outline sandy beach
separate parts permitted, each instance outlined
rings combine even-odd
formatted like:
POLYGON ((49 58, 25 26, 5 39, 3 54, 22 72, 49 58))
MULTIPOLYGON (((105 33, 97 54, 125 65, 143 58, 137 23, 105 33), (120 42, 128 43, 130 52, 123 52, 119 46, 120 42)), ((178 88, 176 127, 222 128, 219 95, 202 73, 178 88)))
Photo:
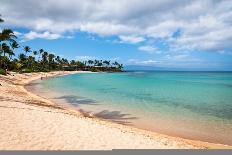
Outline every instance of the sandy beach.
POLYGON ((230 148, 232 147, 224 145, 184 139, 147 131, 128 126, 113 123, 95 118, 88 117, 75 110, 62 107, 46 99, 27 91, 24 87, 25 85, 34 80, 39 79, 42 77, 59 76, 69 74, 84 73, 82 72, 52 72, 48 73, 33 73, 23 74, 11 73, 11 75, 5 76, 0 75, 0 136, 0 150, 100 150, 123 149, 191 149, 230 148))

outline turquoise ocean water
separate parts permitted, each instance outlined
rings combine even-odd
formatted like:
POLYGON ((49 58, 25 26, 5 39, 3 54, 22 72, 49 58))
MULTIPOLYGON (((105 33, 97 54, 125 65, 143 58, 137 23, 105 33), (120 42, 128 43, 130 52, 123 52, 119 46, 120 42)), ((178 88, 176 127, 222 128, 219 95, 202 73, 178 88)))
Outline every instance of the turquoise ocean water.
POLYGON ((212 142, 232 145, 232 72, 178 72, 144 71, 130 71, 132 72, 114 73, 91 73, 70 75, 42 80, 36 90, 40 95, 48 97, 49 93, 49 98, 63 104, 69 104, 83 111, 91 113, 98 117, 110 120, 117 123, 129 125, 148 130, 170 135, 179 136, 184 138, 195 139, 212 142))

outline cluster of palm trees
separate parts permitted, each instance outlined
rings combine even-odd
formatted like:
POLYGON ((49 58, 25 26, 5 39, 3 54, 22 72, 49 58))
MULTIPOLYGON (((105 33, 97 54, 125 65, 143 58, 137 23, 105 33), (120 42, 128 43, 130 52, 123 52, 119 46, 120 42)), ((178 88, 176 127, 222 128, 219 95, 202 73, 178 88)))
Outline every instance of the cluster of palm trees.
MULTIPOLYGON (((7 74, 7 70, 17 71, 22 72, 45 72, 57 70, 67 70, 71 71, 78 70, 103 71, 122 71, 123 65, 118 63, 117 61, 111 63, 110 61, 104 60, 95 60, 79 61, 73 60, 69 61, 66 59, 59 56, 57 56, 51 53, 49 53, 43 49, 35 50, 33 50, 28 46, 23 47, 23 53, 19 54, 17 59, 14 50, 20 47, 16 40, 17 38, 13 31, 10 29, 3 29, 0 33, 0 73, 5 74, 7 74)), ((4 22, 5 21, 0 18, 0 22, 4 22)))
POLYGON ((84 61, 85 66, 88 68, 94 68, 92 67, 106 71, 108 70, 117 71, 121 71, 123 69, 123 65, 118 63, 119 62, 115 61, 111 63, 111 61, 103 60, 87 60, 89 61, 84 61))

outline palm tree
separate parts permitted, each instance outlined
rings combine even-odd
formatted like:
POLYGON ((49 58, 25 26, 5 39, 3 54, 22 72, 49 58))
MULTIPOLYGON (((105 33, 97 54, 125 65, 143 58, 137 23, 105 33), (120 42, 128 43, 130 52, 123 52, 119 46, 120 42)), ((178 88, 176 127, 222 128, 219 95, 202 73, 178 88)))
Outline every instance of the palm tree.
POLYGON ((35 56, 39 53, 37 51, 33 51, 33 55, 35 56))
POLYGON ((94 62, 93 60, 92 60, 88 60, 88 63, 91 67, 94 62))
POLYGON ((47 61, 48 52, 44 51, 42 57, 43 61, 47 61))
POLYGON ((16 37, 11 29, 3 29, 1 33, 0 31, 0 42, 5 41, 9 41, 11 42, 16 41, 14 40, 18 38, 16 37))
POLYGON ((123 64, 118 64, 118 69, 121 70, 123 69, 123 64))
POLYGON ((12 60, 12 56, 15 56, 14 52, 12 52, 14 51, 10 49, 8 52, 9 58, 11 60, 12 60))
POLYGON ((97 66, 98 66, 99 62, 99 60, 94 60, 94 65, 97 66))
POLYGON ((53 54, 49 54, 48 56, 49 66, 49 70, 51 70, 51 66, 53 69, 55 55, 53 54))
POLYGON ((39 51, 39 61, 41 57, 44 52, 43 48, 42 50, 41 48, 39 51))
POLYGON ((47 61, 48 53, 49 52, 44 51, 42 55, 42 60, 43 68, 44 70, 46 63, 47 65, 48 59, 47 61))
POLYGON ((7 66, 6 62, 8 59, 6 55, 7 54, 11 55, 9 54, 12 53, 10 47, 5 43, 4 42, 1 46, 1 52, 3 53, 3 57, 0 59, 2 59, 1 62, 3 59, 3 66, 5 70, 5 76, 7 73, 7 66))
POLYGON ((105 61, 107 60, 103 61, 103 64, 107 65, 105 66, 107 67, 110 65, 110 61, 105 61))
POLYGON ((68 65, 69 65, 69 63, 67 59, 62 58, 63 64, 68 65))
POLYGON ((16 37, 11 29, 3 29, 0 33, 0 54, 2 54, 3 52, 4 56, 2 57, 0 57, 0 61, 2 62, 3 60, 5 70, 6 69, 5 66, 6 68, 5 59, 6 61, 5 57, 4 59, 6 51, 9 51, 10 49, 10 48, 7 44, 7 42, 17 42, 14 40, 18 37, 16 37), (2 45, 1 42, 4 42, 2 45))
POLYGON ((25 64, 26 62, 26 55, 22 53, 20 54, 19 54, 18 58, 20 63, 25 64))
POLYGON ((58 65, 60 71, 62 69, 62 65, 61 61, 60 56, 56 56, 56 58, 55 59, 58 65))
POLYGON ((56 60, 57 63, 60 63, 60 56, 56 56, 55 60, 56 60))
POLYGON ((4 44, 1 44, 1 52, 3 53, 3 57, 5 57, 7 52, 11 49, 10 48, 6 43, 2 43, 4 44))
POLYGON ((27 57, 27 53, 30 53, 31 52, 31 48, 29 46, 25 46, 24 49, 25 54, 27 57))
POLYGON ((84 61, 83 63, 85 67, 87 63, 87 62, 88 61, 84 61))
POLYGON ((12 51, 17 48, 19 48, 19 44, 15 41, 14 40, 11 44, 11 48, 14 49, 10 51, 10 53, 8 53, 10 58, 11 60, 13 55, 14 57, 15 55, 16 54, 12 51))
POLYGON ((76 61, 75 60, 71 60, 70 63, 71 68, 75 70, 77 70, 76 61))
POLYGON ((69 63, 67 59, 63 58, 62 57, 61 62, 62 66, 65 66, 63 65, 68 66, 69 64, 69 63))
POLYGON ((14 51, 15 48, 19 48, 19 44, 15 41, 14 40, 11 44, 11 47, 14 51))
POLYGON ((30 67, 30 69, 34 70, 34 66, 35 58, 36 57, 30 56, 28 58, 28 64, 30 67))
POLYGON ((76 63, 75 60, 71 60, 70 63, 71 66, 75 66, 76 63))
POLYGON ((84 64, 83 62, 79 61, 77 61, 76 64, 77 67, 83 69, 85 65, 84 64))
MULTIPOLYGON (((38 51, 33 51, 34 58, 35 57, 38 55, 38 51)), ((38 60, 39 62, 39 57, 38 60)))
MULTIPOLYGON (((29 46, 25 46, 24 49, 24 51, 27 58, 27 53, 30 53, 31 52, 31 48, 29 46)), ((29 68, 29 60, 27 60, 27 68, 29 68)))
POLYGON ((113 63, 112 64, 112 65, 117 66, 120 64, 116 61, 113 63))
MULTIPOLYGON (((5 21, 0 17, 0 23, 5 21)), ((0 16, 1 16, 1 15, 0 14, 0 16)))
POLYGON ((100 61, 99 61, 97 66, 101 67, 103 64, 101 59, 100 61))

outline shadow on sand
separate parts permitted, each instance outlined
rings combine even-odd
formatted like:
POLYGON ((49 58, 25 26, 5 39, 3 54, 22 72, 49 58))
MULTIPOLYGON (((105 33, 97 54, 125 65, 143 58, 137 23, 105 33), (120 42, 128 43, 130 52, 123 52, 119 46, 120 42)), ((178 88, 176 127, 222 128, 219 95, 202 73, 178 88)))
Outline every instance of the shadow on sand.
MULTIPOLYGON (((129 117, 130 114, 124 114, 119 111, 114 111, 104 110, 96 113, 89 111, 85 111, 82 109, 79 110, 84 116, 89 117, 96 117, 102 119, 108 120, 119 124, 129 125, 133 125, 132 124, 131 120, 139 119, 136 117, 129 117)), ((80 105, 99 105, 96 100, 88 99, 83 97, 79 97, 74 95, 66 95, 62 96, 54 98, 55 99, 62 99, 66 102, 77 107, 80 105)))
POLYGON ((95 113, 85 111, 81 109, 80 112, 87 116, 90 116, 91 113, 91 117, 94 117, 110 121, 116 123, 126 125, 133 125, 131 121, 139 118, 135 117, 129 117, 130 114, 124 114, 119 111, 113 111, 105 110, 95 113))
POLYGON ((97 101, 91 99, 83 98, 85 97, 80 97, 73 95, 67 95, 63 96, 55 98, 53 99, 64 99, 66 102, 75 106, 82 105, 80 104, 87 105, 98 105, 97 102, 97 101))

